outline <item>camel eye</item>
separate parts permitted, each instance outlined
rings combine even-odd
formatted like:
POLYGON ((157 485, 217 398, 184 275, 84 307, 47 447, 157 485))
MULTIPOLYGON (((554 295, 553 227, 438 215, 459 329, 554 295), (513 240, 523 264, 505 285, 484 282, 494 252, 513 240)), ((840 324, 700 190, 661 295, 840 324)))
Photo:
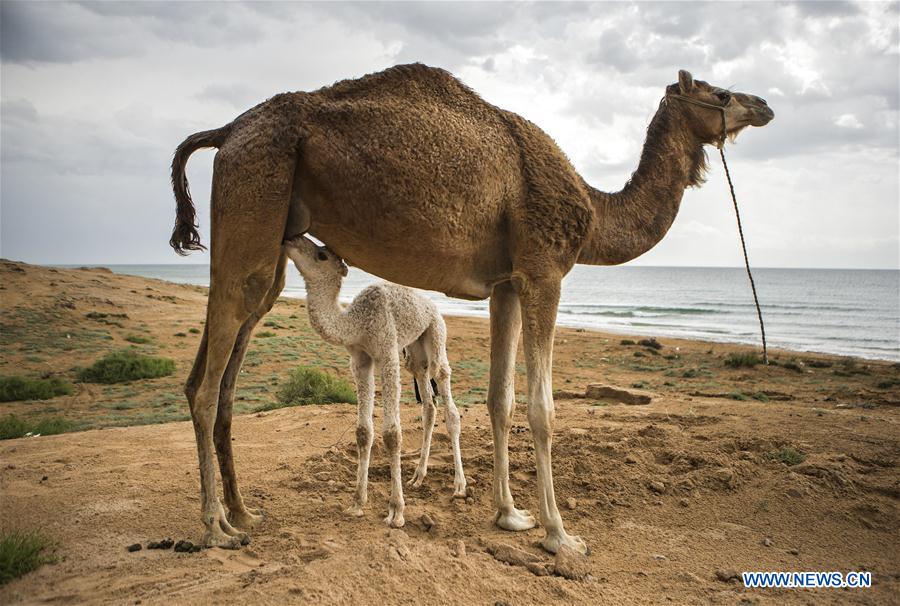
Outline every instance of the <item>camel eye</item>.
POLYGON ((328 257, 327 256, 325 252, 319 251, 317 255, 318 260, 321 261, 326 261, 328 257))
POLYGON ((724 91, 720 91, 716 93, 717 98, 721 101, 723 105, 727 105, 731 99, 731 93, 724 91))

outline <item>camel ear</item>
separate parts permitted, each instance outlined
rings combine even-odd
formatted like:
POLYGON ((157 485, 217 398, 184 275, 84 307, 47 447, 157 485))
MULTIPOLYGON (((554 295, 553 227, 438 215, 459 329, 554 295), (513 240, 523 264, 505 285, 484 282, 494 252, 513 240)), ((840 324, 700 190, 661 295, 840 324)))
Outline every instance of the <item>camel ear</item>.
POLYGON ((694 86, 693 79, 692 75, 688 71, 684 70, 679 70, 678 75, 678 81, 680 92, 681 94, 686 95, 692 91, 694 86))

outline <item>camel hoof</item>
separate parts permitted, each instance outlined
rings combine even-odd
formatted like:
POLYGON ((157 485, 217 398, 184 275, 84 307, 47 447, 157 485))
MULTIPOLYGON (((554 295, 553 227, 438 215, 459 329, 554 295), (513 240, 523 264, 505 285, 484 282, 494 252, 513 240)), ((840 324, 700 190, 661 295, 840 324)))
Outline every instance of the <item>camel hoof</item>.
POLYGON ((261 510, 248 508, 242 511, 235 511, 229 512, 228 519, 231 524, 238 528, 246 530, 252 530, 258 527, 267 515, 261 510))
POLYGON ((495 524, 502 529, 512 531, 521 531, 530 529, 536 527, 536 520, 529 511, 512 508, 509 512, 498 512, 495 518, 495 524))
POLYGON ((578 553, 582 555, 588 555, 589 549, 586 543, 579 536, 569 535, 564 531, 560 531, 556 533, 548 533, 541 545, 545 550, 551 553, 556 554, 561 546, 565 545, 578 553))
POLYGON ((388 516, 384 520, 384 522, 393 528, 402 528, 405 524, 404 515, 401 508, 398 508, 394 506, 390 506, 388 516))
POLYGON ((215 547, 219 547, 224 549, 237 550, 243 545, 249 544, 249 537, 245 534, 238 536, 231 536, 220 530, 215 532, 209 531, 203 536, 202 545, 208 548, 215 547))
POLYGON ((412 478, 407 482, 407 486, 414 488, 418 488, 422 485, 426 475, 426 471, 421 471, 417 469, 412 478))
POLYGON ((466 483, 465 481, 460 482, 458 481, 454 483, 454 489, 453 493, 452 498, 464 498, 467 496, 466 483))
POLYGON ((358 505, 352 505, 347 508, 344 511, 345 514, 355 517, 363 517, 364 515, 363 507, 358 505))

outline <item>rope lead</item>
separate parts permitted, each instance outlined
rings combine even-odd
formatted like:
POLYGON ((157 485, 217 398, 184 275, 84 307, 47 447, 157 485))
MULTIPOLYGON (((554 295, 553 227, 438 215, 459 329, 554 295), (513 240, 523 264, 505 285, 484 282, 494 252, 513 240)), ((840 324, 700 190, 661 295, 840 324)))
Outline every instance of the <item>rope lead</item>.
POLYGON ((761 332, 763 351, 763 358, 764 364, 769 365, 767 351, 767 347, 764 324, 759 303, 754 280, 751 271, 738 206, 730 173, 724 154, 724 143, 719 149, 731 195, 735 212, 742 248, 745 265, 756 307, 761 332))

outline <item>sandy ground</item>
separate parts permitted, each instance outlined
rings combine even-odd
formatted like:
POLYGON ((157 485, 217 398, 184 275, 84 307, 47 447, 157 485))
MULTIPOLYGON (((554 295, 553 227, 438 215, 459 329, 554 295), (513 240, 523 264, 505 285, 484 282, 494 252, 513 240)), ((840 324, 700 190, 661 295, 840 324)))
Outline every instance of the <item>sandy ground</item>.
MULTIPOLYGON (((897 603, 900 592, 898 365, 778 351, 779 367, 725 369, 724 355, 741 347, 664 339, 661 355, 621 342, 622 336, 563 329, 558 332, 554 382, 558 393, 554 461, 557 493, 568 531, 582 536, 592 548, 581 580, 539 575, 491 556, 502 544, 519 548, 540 564, 554 561, 537 546, 544 531, 503 532, 492 525, 490 427, 484 402, 488 338, 486 321, 448 318, 455 393, 463 406, 462 458, 474 493, 470 501, 451 500, 452 464, 443 423, 436 428, 431 468, 422 488, 406 490, 406 528, 390 531, 381 520, 386 513, 389 471, 379 439, 373 452, 368 512, 362 519, 344 517, 355 471, 354 406, 332 405, 252 412, 274 398, 277 380, 298 362, 316 363, 346 377, 346 357, 314 340, 297 301, 281 301, 273 312, 277 326, 259 328, 276 334, 254 338, 253 363, 243 372, 234 431, 238 475, 247 503, 264 508, 269 517, 240 552, 214 549, 188 554, 143 549, 129 554, 126 545, 165 538, 199 540, 199 481, 192 427, 185 421, 130 427, 111 426, 184 418, 186 404, 172 400, 187 373, 198 336, 186 329, 201 325, 205 290, 85 270, 58 270, 8 263, 2 264, 2 375, 52 372, 72 377, 72 368, 128 344, 123 337, 137 333, 152 339, 139 347, 177 359, 176 376, 111 388, 81 385, 77 394, 48 401, 0 404, 0 416, 13 412, 28 419, 54 413, 98 429, 0 442, 0 530, 39 528, 56 542, 57 561, 0 588, 0 603, 180 603, 583 604, 764 604, 897 603), (861 590, 749 590, 715 573, 746 570, 871 570, 874 587, 861 590), (640 407, 574 397, 594 380, 651 394, 653 403, 640 407), (772 456, 781 448, 794 448, 807 458, 789 466, 772 456), (93 311, 122 314, 100 325, 85 316, 93 311), (435 522, 429 530, 420 520, 424 513, 435 522)), ((531 437, 520 401, 510 446, 512 487, 518 506, 538 511, 531 437)), ((412 473, 421 436, 419 410, 408 398, 403 406, 404 474, 412 473)))

